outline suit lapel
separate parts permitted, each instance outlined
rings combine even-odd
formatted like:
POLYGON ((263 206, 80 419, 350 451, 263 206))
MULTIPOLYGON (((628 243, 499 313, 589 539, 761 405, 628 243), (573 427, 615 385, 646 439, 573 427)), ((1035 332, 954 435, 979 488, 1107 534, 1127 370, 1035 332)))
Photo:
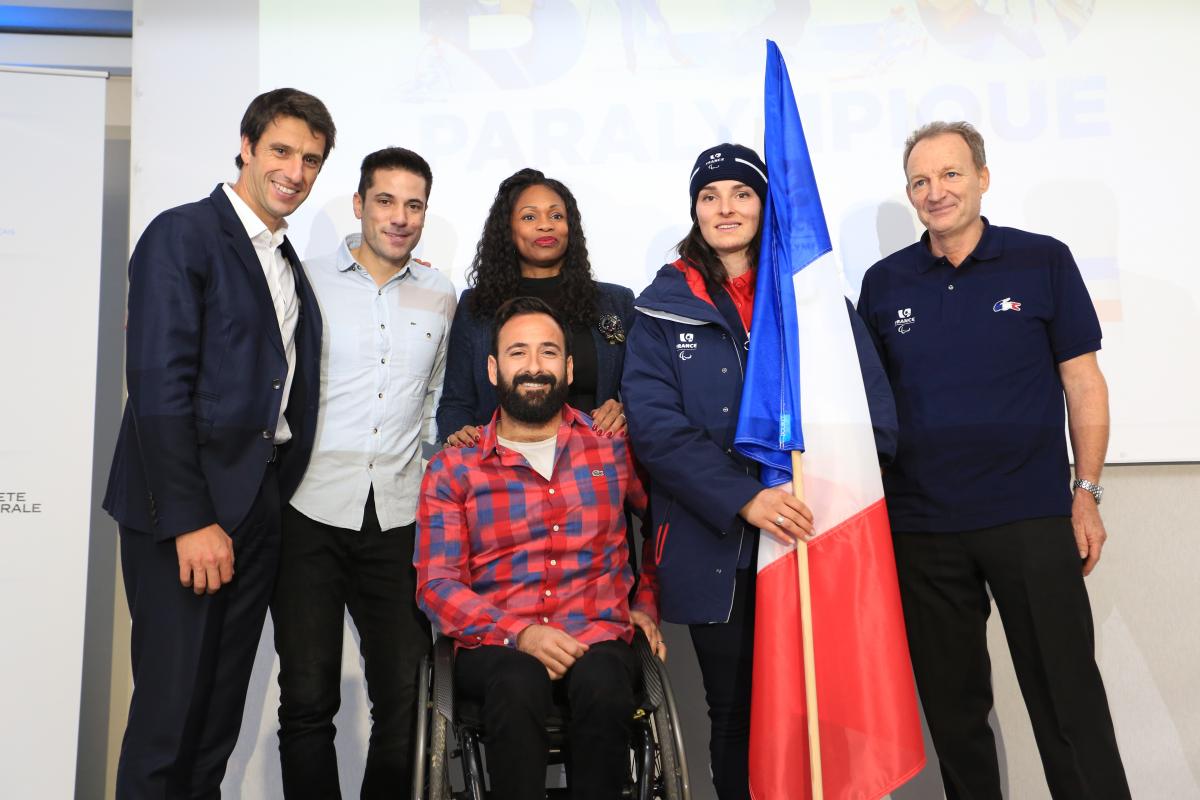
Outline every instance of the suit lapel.
POLYGON ((245 269, 261 312, 267 337, 280 353, 284 355, 284 348, 274 307, 262 265, 245 228, 220 184, 210 196, 217 211, 223 232, 237 254, 242 265, 245 269))
POLYGON ((318 342, 321 332, 321 319, 315 298, 305 273, 301 265, 301 261, 291 242, 285 235, 282 246, 284 255, 292 270, 298 300, 300 305, 297 329, 297 341, 301 336, 300 331, 305 331, 304 337, 315 336, 318 342))

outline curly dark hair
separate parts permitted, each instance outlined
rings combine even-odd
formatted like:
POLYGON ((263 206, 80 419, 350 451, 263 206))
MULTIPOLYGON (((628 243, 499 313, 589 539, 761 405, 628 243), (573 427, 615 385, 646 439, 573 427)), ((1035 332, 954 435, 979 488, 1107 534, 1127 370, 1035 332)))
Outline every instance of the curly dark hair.
POLYGON ((518 294, 521 274, 512 234, 511 217, 517 198, 527 188, 538 185, 545 186, 559 195, 565 203, 568 227, 568 243, 561 273, 563 278, 561 301, 558 310, 570 327, 590 326, 596 318, 598 290, 592 276, 580 214, 575 197, 562 182, 545 176, 541 171, 525 167, 502 181, 486 218, 476 252, 467 274, 467 283, 475 288, 470 302, 472 313, 481 318, 490 318, 503 303, 518 294))

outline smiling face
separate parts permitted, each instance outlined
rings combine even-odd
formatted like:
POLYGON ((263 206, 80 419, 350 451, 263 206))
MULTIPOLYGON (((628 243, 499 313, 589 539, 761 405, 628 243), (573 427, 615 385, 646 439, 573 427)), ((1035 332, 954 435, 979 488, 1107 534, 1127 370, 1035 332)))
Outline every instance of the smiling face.
POLYGON ((516 199, 510 218, 513 243, 516 249, 522 277, 551 277, 559 274, 565 259, 570 234, 565 203, 557 193, 545 185, 533 185, 522 191, 516 199))
POLYGON ((365 197, 354 194, 354 210, 356 218, 361 220, 362 244, 366 247, 359 247, 359 257, 373 259, 382 264, 400 270, 407 262, 410 254, 420 239, 426 215, 427 186, 424 177, 403 169, 377 169, 372 175, 365 197))
POLYGON ((705 241, 720 257, 741 254, 745 252, 759 230, 763 204, 753 189, 737 181, 731 180, 721 180, 706 185, 698 192, 695 209, 698 227, 705 241))
POLYGON ((526 313, 511 317, 500 329, 497 336, 497 355, 489 355, 488 364, 489 377, 496 389, 498 403, 503 411, 518 422, 527 425, 544 425, 558 414, 566 400, 573 374, 572 358, 566 354, 565 334, 553 318, 543 313, 526 313))
POLYGON ((906 163, 907 194, 922 224, 927 228, 934 243, 950 241, 981 227, 981 200, 989 185, 990 177, 986 166, 976 168, 970 148, 961 135, 949 133, 923 139, 914 146, 906 163))
POLYGON ((305 122, 295 117, 281 116, 272 121, 264 130, 256 145, 252 145, 247 137, 243 137, 240 154, 244 163, 234 189, 269 229, 275 232, 283 219, 295 211, 307 197, 323 163, 325 136, 311 131, 305 122))

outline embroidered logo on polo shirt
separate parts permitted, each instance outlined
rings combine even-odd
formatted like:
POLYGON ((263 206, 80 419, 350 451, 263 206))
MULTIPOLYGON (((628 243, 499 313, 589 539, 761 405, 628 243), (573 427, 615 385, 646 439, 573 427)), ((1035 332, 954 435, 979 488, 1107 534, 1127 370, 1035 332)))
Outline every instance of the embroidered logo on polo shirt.
POLYGON ((1021 311, 1021 303, 1017 301, 1013 301, 1010 296, 996 302, 992 308, 993 312, 1010 311, 1021 311))
POLYGON ((907 334, 918 319, 912 315, 912 308, 898 309, 898 319, 893 322, 899 334, 907 334))
POLYGON ((690 360, 697 349, 698 345, 694 340, 696 335, 692 332, 678 333, 679 341, 676 345, 677 351, 681 360, 690 360))

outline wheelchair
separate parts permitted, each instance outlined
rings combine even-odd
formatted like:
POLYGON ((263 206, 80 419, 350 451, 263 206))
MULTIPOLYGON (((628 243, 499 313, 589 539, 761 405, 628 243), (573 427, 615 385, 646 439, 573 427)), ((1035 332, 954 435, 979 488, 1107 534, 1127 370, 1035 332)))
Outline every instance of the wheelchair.
MULTIPOLYGON (((485 788, 482 739, 485 735, 481 707, 464 698, 454 698, 453 675, 454 639, 440 635, 431 654, 424 659, 419 674, 417 722, 414 749, 412 799, 417 800, 497 800, 485 788), (462 791, 453 791, 450 770, 452 761, 459 761, 462 791)), ((642 674, 630 745, 629 771, 622 797, 631 800, 690 800, 687 764, 675 702, 664 664, 653 654, 644 635, 637 630, 633 645, 642 674)), ((565 763, 567 707, 556 703, 547 722, 551 765, 565 763)), ((569 787, 547 789, 547 798, 569 797, 569 787)))

